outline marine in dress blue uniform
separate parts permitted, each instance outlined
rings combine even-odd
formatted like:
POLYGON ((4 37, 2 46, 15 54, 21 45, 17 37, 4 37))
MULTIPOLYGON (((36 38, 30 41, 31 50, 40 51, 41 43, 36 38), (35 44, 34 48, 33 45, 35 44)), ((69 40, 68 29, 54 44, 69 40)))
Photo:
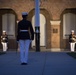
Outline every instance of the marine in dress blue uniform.
POLYGON ((31 40, 34 40, 34 32, 31 22, 27 20, 28 13, 27 12, 23 12, 22 14, 22 18, 23 18, 20 22, 19 20, 18 27, 17 33, 18 33, 17 37, 17 41, 19 41, 20 54, 21 64, 22 65, 27 65, 28 61, 28 53, 31 40))

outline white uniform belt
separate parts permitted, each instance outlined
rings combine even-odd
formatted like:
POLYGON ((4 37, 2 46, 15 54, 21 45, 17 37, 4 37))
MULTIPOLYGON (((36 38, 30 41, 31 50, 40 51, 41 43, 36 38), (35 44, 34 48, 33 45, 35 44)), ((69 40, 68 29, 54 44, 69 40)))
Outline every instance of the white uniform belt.
POLYGON ((27 32, 29 30, 20 30, 20 32, 27 32))

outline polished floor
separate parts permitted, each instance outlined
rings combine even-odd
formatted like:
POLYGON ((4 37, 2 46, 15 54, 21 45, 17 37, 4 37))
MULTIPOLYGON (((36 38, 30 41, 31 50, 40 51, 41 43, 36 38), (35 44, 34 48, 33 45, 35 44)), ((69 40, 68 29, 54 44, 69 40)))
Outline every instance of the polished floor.
POLYGON ((7 54, 1 55, 0 56, 0 75, 76 75, 76 59, 73 58, 66 54, 66 52, 29 52, 29 58, 28 65, 21 65, 20 60, 20 56, 18 51, 17 54, 14 50, 12 53, 12 51, 10 52, 5 53, 7 54))

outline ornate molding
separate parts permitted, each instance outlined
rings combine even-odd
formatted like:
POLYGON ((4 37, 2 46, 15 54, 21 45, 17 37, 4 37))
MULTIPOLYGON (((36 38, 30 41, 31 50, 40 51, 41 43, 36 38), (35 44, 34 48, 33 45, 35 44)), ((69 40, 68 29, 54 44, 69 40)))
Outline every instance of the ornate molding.
POLYGON ((51 25, 60 25, 61 21, 50 21, 51 25))

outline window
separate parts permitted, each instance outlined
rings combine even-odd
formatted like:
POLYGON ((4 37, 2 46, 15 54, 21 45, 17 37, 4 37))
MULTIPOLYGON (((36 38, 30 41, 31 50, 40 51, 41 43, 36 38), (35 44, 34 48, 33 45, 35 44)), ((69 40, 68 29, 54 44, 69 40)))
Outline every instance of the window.
POLYGON ((63 15, 63 39, 67 39, 67 37, 71 32, 71 30, 74 30, 76 34, 76 14, 71 13, 67 13, 63 15), (66 35, 67 35, 67 36, 66 37, 66 35))
POLYGON ((15 15, 13 14, 4 14, 2 17, 2 30, 5 30, 7 33, 10 39, 11 38, 15 38, 15 15))

